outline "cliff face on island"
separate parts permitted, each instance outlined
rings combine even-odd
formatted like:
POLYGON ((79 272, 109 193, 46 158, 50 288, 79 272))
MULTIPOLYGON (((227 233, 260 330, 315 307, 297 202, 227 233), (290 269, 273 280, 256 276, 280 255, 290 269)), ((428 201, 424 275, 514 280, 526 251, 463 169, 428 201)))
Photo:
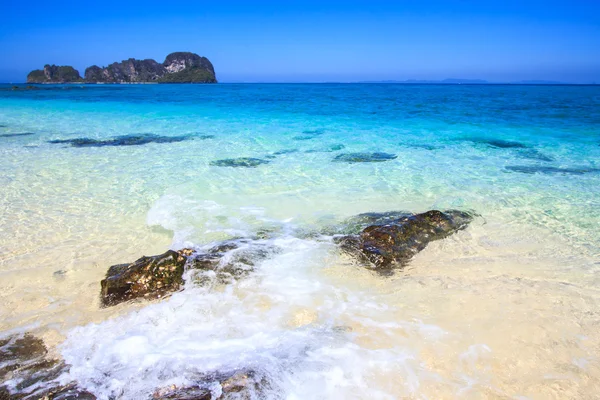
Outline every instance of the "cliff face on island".
POLYGON ((68 66, 45 65, 43 70, 34 70, 29 73, 27 77, 27 83, 60 83, 83 82, 83 80, 79 74, 79 72, 72 67, 68 66))
POLYGON ((106 67, 93 66, 86 68, 83 80, 77 71, 68 66, 59 67, 46 65, 43 70, 34 70, 27 77, 27 83, 65 83, 74 82, 99 83, 217 83, 213 64, 206 58, 190 52, 176 52, 168 55, 163 63, 161 64, 152 59, 138 60, 131 58, 120 63, 116 62, 106 67))

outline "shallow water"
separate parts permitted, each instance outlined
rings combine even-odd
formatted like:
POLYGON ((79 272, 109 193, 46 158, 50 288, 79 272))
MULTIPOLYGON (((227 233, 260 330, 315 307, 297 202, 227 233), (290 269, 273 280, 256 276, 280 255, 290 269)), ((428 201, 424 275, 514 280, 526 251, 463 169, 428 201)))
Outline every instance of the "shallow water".
POLYGON ((221 85, 42 86, 42 90, 0 91, 0 286, 0 329, 4 335, 25 330, 41 336, 54 353, 72 366, 64 381, 74 380, 101 398, 140 399, 151 395, 157 387, 190 384, 199 374, 241 368, 256 369, 272 383, 267 395, 273 398, 559 399, 572 398, 594 399, 600 388, 599 280, 600 232, 600 88, 593 86, 467 86, 339 84, 299 85, 221 85), (232 237, 251 237, 264 230, 272 233, 260 243, 278 248, 246 278, 226 285, 199 286, 191 275, 184 290, 160 302, 137 302, 100 309, 99 283, 109 266, 185 246, 203 246, 232 237), (396 210, 414 212, 451 208, 471 211, 479 215, 467 229, 428 246, 403 270, 387 278, 360 267, 339 251, 328 234, 346 218, 360 213, 396 210), (333 162, 338 155, 354 153, 385 153, 398 156, 379 162, 333 162), (124 135, 187 138, 121 146, 113 140, 124 135), (245 157, 269 161, 252 166, 220 166, 216 161, 245 157), (112 145, 78 147, 52 141, 87 138, 112 145))

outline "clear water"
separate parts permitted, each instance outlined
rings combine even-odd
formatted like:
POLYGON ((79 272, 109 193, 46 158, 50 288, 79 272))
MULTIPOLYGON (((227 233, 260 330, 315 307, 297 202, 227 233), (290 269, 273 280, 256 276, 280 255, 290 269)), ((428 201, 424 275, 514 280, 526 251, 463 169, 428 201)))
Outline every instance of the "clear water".
POLYGON ((64 381, 74 380, 101 398, 148 398, 157 387, 190 384, 199 373, 240 368, 260 370, 272 383, 271 398, 373 399, 594 398, 600 389, 599 278, 600 230, 600 86, 467 86, 344 84, 41 86, 40 90, 11 91, 0 85, 0 329, 4 335, 21 331, 33 331, 72 366, 64 381), (99 309, 99 282, 110 265, 188 245, 202 246, 231 237, 250 236, 266 227, 278 233, 264 243, 279 249, 248 277, 228 285, 199 286, 191 276, 184 290, 160 302, 123 304, 113 308, 99 309), (426 247, 405 270, 387 278, 372 274, 338 252, 329 236, 313 236, 357 213, 396 210, 419 212, 435 208, 472 210, 481 216, 465 231, 426 247), (191 135, 191 140, 135 146, 77 147, 48 141, 81 138, 103 140, 128 134, 191 135), (378 164, 332 162, 337 155, 350 152, 386 152, 398 157, 378 164), (212 167, 213 160, 250 156, 270 161, 255 168, 212 167), (489 140, 516 142, 525 147, 496 147, 489 140))

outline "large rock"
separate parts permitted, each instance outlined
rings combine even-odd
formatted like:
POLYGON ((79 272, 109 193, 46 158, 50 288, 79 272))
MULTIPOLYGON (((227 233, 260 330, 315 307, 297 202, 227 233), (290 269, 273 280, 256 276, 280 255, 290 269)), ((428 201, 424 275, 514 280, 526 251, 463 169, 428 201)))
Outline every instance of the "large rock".
MULTIPOLYGON (((244 277, 253 270, 257 262, 266 258, 278 251, 278 248, 250 239, 234 239, 224 241, 206 250, 184 249, 177 251, 170 250, 163 254, 149 257, 143 257, 130 264, 122 264, 111 266, 108 271, 105 279, 101 281, 101 301, 104 306, 110 306, 138 298, 159 298, 180 289, 183 283, 183 274, 186 268, 203 272, 208 272, 221 283, 228 283, 235 279, 244 277)), ((196 279, 197 284, 203 284, 206 280, 202 274, 197 274, 196 279)))
POLYGON ((141 297, 152 298, 161 297, 180 288, 183 282, 182 276, 187 257, 177 252, 170 250, 163 254, 149 257, 142 257, 133 263, 129 264, 122 264, 111 266, 108 271, 105 279, 101 281, 101 300, 104 307, 141 297))
POLYGON ((444 238, 461 229, 465 228, 472 220, 472 216, 467 213, 455 210, 443 212, 436 210, 432 210, 421 214, 402 216, 396 219, 388 219, 395 214, 391 213, 380 218, 373 215, 366 214, 364 220, 378 220, 382 223, 367 226, 357 235, 349 235, 338 238, 338 242, 345 251, 356 256, 362 261, 372 264, 376 269, 383 270, 405 265, 413 256, 425 248, 429 242, 444 238))
POLYGON ((206 58, 190 52, 176 52, 168 55, 164 61, 163 65, 167 72, 159 81, 162 83, 216 83, 215 71, 211 62, 206 58))
POLYGON ((104 68, 101 68, 95 65, 87 68, 84 75, 86 82, 93 83, 97 82, 112 83, 154 82, 156 82, 167 72, 163 65, 158 63, 153 59, 138 60, 131 58, 119 63, 115 62, 104 68))
POLYGON ((58 360, 47 358, 48 352, 42 340, 30 334, 14 335, 0 340, 0 379, 7 384, 0 386, 0 399, 7 399, 16 400, 20 399, 29 400, 70 400, 74 399, 85 400, 93 400, 97 398, 93 395, 81 389, 74 383, 62 386, 56 386, 56 379, 68 368, 65 364, 58 360))
POLYGON ((85 81, 89 83, 210 83, 217 83, 214 68, 211 62, 206 58, 190 52, 176 52, 168 55, 163 63, 161 64, 152 59, 138 60, 131 58, 118 63, 113 63, 106 67, 102 68, 95 65, 87 68, 85 72, 85 81))
POLYGON ((45 65, 43 70, 34 70, 29 73, 27 77, 27 83, 64 83, 83 82, 83 81, 78 71, 71 66, 67 66, 45 65))

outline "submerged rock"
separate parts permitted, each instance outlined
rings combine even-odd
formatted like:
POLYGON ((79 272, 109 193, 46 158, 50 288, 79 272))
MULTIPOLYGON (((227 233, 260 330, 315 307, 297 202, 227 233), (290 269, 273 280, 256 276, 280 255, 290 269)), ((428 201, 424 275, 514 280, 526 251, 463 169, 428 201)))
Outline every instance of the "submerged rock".
POLYGON ((344 153, 337 156, 332 160, 335 162, 359 163, 368 162, 381 162, 396 159, 398 155, 380 152, 375 152, 373 153, 344 153))
MULTIPOLYGON (((373 216, 379 223, 364 228, 360 234, 341 237, 337 241, 345 251, 357 257, 362 261, 369 262, 378 270, 384 270, 405 265, 416 254, 425 248, 429 242, 444 238, 459 230, 464 229, 472 220, 472 215, 456 210, 451 210, 444 212, 433 210, 425 213, 401 217, 393 220, 393 214, 388 216, 384 215, 373 216)), ((365 221, 370 219, 369 214, 364 214, 365 221)))
POLYGON ((329 153, 339 151, 345 148, 346 147, 342 144, 337 144, 329 147, 325 149, 314 149, 306 150, 305 153, 329 153))
POLYGON ((310 140, 315 138, 325 133, 323 129, 316 129, 314 130, 304 130, 302 135, 299 135, 292 138, 294 140, 302 141, 306 140, 310 140))
POLYGON ((410 144, 402 143, 399 145, 406 147, 415 148, 433 151, 434 150, 438 149, 438 147, 432 145, 426 144, 410 144))
POLYGON ((482 138, 480 139, 472 139, 473 142, 487 145, 492 147, 499 148, 527 148, 527 146, 519 142, 499 139, 488 139, 482 138))
POLYGON ((228 159, 223 159, 210 162, 210 166, 229 167, 256 167, 262 164, 268 164, 269 161, 257 158, 245 157, 238 158, 228 159))
POLYGON ((203 271, 214 271, 219 282, 227 283, 234 279, 238 279, 247 275, 254 270, 257 262, 261 261, 278 252, 280 248, 257 241, 249 239, 234 239, 221 242, 205 251, 194 251, 188 255, 189 259, 188 267, 192 269, 203 271))
POLYGON ((5 138, 18 137, 35 135, 35 133, 31 132, 26 132, 24 133, 16 133, 0 134, 0 137, 5 138))
POLYGON ((73 147, 93 147, 116 146, 128 146, 143 145, 151 143, 170 143, 179 142, 191 139, 194 136, 162 136, 151 134, 141 134, 137 135, 123 135, 108 139, 102 140, 83 138, 56 140, 47 141, 48 143, 55 144, 69 144, 73 147))
POLYGON ((536 160, 550 162, 555 161, 554 158, 548 156, 542 153, 535 149, 528 149, 521 151, 517 154, 524 158, 536 160))
POLYGON ((182 276, 187 257, 177 252, 170 250, 163 254, 149 257, 142 257, 133 263, 114 265, 109 268, 105 279, 101 281, 101 301, 104 306, 111 306, 126 301, 141 297, 152 298, 157 298, 179 289, 183 282, 182 276))
POLYGON ((248 400, 261 398, 265 391, 269 386, 268 382, 265 378, 250 369, 249 371, 238 371, 227 373, 218 373, 198 378, 198 383, 194 386, 182 387, 172 386, 156 390, 151 398, 154 400, 218 400, 231 399, 248 400))
POLYGON ((285 149, 283 150, 277 151, 272 154, 275 155, 282 155, 296 153, 300 151, 297 149, 285 149))
POLYGON ((596 172, 600 172, 600 169, 594 168, 564 168, 544 166, 508 166, 504 168, 509 171, 530 174, 540 173, 545 174, 562 174, 581 175, 587 173, 596 172))
POLYGON ((302 141, 314 139, 317 136, 313 135, 298 135, 293 137, 292 140, 302 141))

